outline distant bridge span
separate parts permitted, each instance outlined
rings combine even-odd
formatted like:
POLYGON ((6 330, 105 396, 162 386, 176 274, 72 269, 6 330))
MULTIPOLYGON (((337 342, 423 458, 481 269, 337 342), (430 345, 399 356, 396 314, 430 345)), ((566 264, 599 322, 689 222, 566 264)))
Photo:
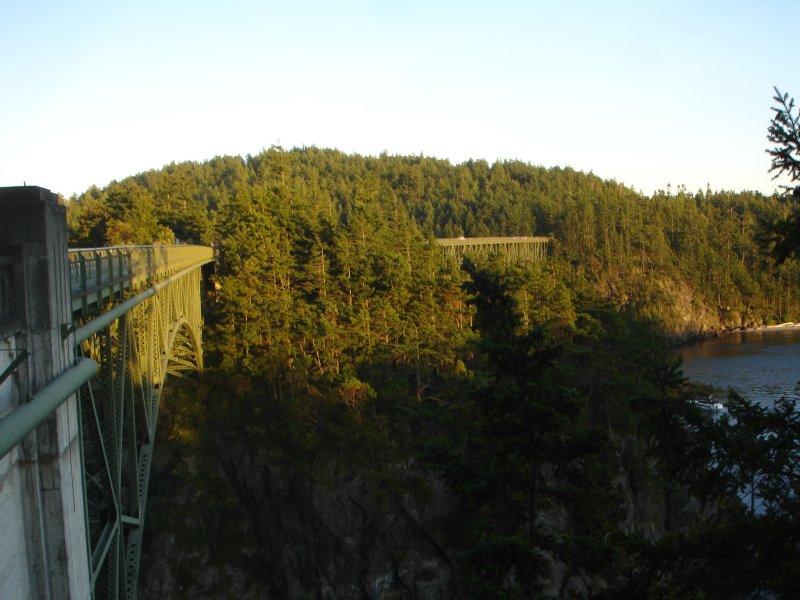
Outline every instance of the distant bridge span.
POLYGON ((200 246, 137 246, 67 250, 65 209, 49 191, 39 187, 0 188, 0 533, 0 598, 88 599, 93 598, 134 599, 137 593, 142 530, 145 520, 149 476, 161 394, 168 375, 182 377, 202 369, 201 266, 213 260, 212 249, 200 246))
POLYGON ((476 237, 438 238, 437 242, 448 254, 458 256, 466 254, 480 255, 497 254, 534 260, 543 260, 547 254, 547 248, 550 241, 550 237, 515 236, 517 237, 476 237))

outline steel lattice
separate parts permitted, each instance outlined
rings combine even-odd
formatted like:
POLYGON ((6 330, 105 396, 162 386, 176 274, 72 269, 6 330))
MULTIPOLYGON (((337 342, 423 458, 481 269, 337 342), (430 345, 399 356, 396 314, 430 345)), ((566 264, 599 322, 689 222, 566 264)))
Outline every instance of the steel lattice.
POLYGON ((187 377, 187 373, 202 371, 201 335, 200 266, 186 272, 85 340, 80 346, 80 353, 97 361, 102 369, 79 391, 84 465, 84 487, 90 570, 94 597, 136 599, 143 526, 145 522, 149 475, 161 396, 167 376, 187 377))

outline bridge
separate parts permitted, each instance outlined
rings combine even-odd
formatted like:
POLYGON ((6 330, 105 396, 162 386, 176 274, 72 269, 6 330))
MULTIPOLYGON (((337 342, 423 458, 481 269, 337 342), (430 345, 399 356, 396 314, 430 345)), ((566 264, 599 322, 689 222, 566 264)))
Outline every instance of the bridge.
POLYGON ((480 256, 484 255, 499 254, 509 257, 536 260, 542 260, 546 257, 548 245, 550 241, 550 237, 515 236, 517 237, 481 237, 437 238, 437 242, 447 254, 455 256, 462 256, 467 254, 480 256))
POLYGON ((161 395, 168 377, 188 378, 202 369, 201 266, 213 260, 211 248, 185 245, 68 249, 65 208, 49 190, 36 187, 0 188, 0 533, 0 599, 28 598, 70 599, 136 598, 142 534, 145 522, 149 476, 161 395))

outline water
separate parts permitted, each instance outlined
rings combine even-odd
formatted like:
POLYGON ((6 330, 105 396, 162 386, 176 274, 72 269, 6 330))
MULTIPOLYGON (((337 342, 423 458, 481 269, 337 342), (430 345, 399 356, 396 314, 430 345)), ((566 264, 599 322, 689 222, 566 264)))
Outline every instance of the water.
POLYGON ((776 330, 736 332, 692 344, 679 349, 683 362, 684 375, 691 379, 725 390, 731 387, 745 397, 769 405, 782 396, 800 399, 800 395, 795 389, 800 379, 800 327, 776 330))

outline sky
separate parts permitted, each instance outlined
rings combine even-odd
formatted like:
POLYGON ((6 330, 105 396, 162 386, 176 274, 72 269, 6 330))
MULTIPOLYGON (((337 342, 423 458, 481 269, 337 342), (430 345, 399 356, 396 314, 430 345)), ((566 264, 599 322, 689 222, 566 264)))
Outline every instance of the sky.
POLYGON ((774 86, 800 97, 800 55, 797 48, 798 0, 585 2, 437 1, 287 2, 194 1, 190 2, 52 2, 0 0, 0 186, 28 184, 46 187, 66 196, 172 162, 207 159, 222 154, 253 155, 273 145, 330 147, 362 154, 421 154, 461 162, 468 159, 517 159, 543 166, 568 166, 624 183, 647 194, 667 186, 772 192, 780 182, 770 179, 766 137, 774 86))

